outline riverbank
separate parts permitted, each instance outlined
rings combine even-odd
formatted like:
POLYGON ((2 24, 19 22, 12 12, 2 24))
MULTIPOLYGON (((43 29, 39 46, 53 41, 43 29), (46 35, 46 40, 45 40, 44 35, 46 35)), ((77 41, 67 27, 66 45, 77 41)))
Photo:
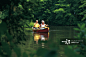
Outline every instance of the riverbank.
POLYGON ((25 31, 32 31, 32 28, 24 28, 25 31))

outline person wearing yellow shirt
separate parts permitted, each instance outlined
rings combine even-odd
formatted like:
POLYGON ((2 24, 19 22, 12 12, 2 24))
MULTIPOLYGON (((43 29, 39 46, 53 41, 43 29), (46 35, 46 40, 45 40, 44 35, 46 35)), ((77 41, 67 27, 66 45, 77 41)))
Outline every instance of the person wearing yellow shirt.
POLYGON ((39 29, 40 26, 37 19, 35 24, 34 22, 34 29, 39 29))

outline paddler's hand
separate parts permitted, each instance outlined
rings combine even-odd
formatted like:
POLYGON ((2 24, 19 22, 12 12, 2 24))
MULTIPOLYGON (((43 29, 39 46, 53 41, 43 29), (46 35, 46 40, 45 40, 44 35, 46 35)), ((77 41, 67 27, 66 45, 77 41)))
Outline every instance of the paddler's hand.
POLYGON ((47 24, 46 26, 48 26, 47 24))

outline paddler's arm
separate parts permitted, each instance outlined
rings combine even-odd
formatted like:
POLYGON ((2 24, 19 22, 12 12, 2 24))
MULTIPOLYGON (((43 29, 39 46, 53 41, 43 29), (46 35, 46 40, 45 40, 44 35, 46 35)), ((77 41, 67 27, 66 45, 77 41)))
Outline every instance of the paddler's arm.
POLYGON ((36 24, 37 23, 34 23, 34 28, 36 24))
POLYGON ((45 26, 49 26, 47 25, 45 24, 45 26))

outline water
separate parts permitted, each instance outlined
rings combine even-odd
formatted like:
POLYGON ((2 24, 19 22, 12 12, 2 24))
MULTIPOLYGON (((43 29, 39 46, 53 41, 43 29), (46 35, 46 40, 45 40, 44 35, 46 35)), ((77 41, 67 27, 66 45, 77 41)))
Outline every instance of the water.
POLYGON ((55 53, 56 55, 56 57, 75 57, 79 55, 80 56, 78 53, 73 51, 73 47, 71 46, 65 45, 61 45, 60 43, 60 39, 67 38, 74 38, 75 32, 73 29, 75 27, 71 26, 52 26, 51 28, 50 26, 50 31, 47 33, 39 33, 27 32, 27 37, 26 35, 27 39, 26 41, 22 41, 20 45, 19 43, 18 46, 21 48, 22 52, 26 52, 29 56, 30 57, 48 57, 52 55, 54 56, 52 57, 54 57, 55 53), (24 42, 24 46, 23 44, 24 42), (49 53, 50 52, 52 53, 49 53))

